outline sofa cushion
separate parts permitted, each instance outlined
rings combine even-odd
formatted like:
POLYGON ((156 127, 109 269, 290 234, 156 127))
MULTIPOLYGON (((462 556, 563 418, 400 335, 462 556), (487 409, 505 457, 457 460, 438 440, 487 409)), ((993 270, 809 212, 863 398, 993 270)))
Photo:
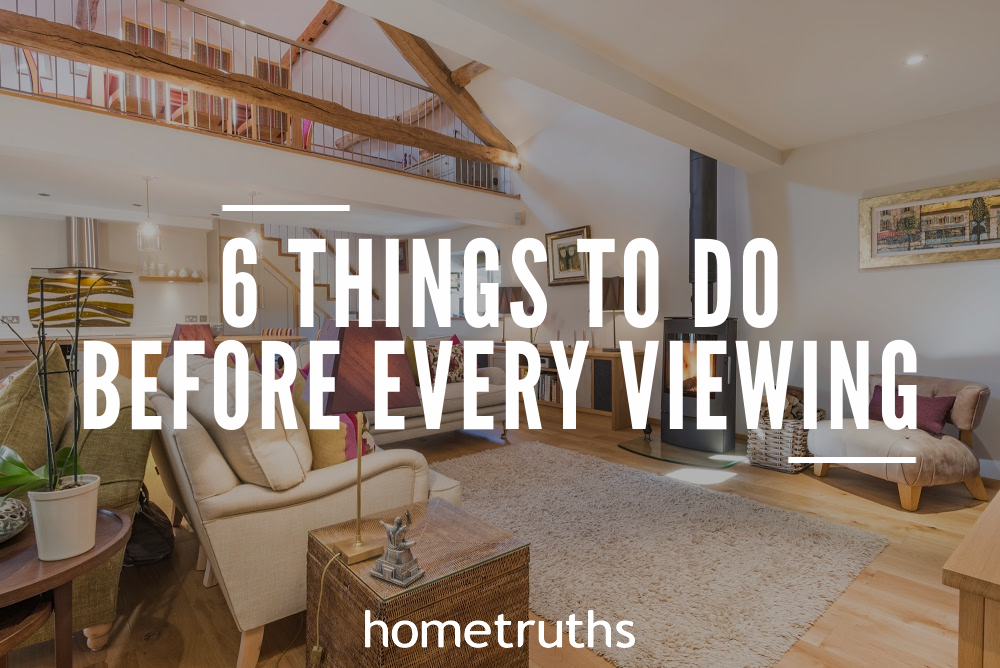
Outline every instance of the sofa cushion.
MULTIPOLYGON (((288 489, 302 482, 312 466, 312 453, 307 429, 302 428, 286 428, 279 407, 275 405, 275 429, 262 428, 261 391, 262 376, 248 370, 248 419, 242 427, 231 431, 222 428, 215 420, 214 405, 214 359, 192 356, 187 358, 188 366, 187 376, 199 378, 199 389, 188 394, 188 411, 208 432, 233 471, 242 482, 268 487, 276 491, 288 489)), ((174 357, 167 357, 161 365, 158 374, 159 387, 170 396, 174 395, 174 357)), ((227 379, 229 414, 233 412, 237 370, 227 367, 227 379)), ((302 417, 296 413, 297 427, 303 427, 302 417)))
MULTIPOLYGON (((7 445, 15 450, 30 468, 35 469, 45 464, 47 443, 45 418, 37 376, 37 363, 32 362, 11 380, 0 394, 0 444, 7 445)), ((58 373, 48 377, 48 393, 53 442, 58 445, 71 413, 72 393, 68 374, 58 373)), ((59 346, 53 346, 47 356, 47 368, 51 371, 65 371, 67 367, 65 359, 59 346)))
MULTIPOLYGON (((933 435, 941 435, 944 431, 948 416, 955 402, 955 396, 945 396, 931 397, 916 395, 916 427, 933 435)), ((882 406, 882 385, 876 385, 874 389, 869 407, 869 419, 884 422, 882 406)), ((901 417, 904 411, 904 398, 897 394, 895 398, 895 405, 894 412, 897 417, 901 417)))
POLYGON ((914 486, 926 486, 962 482, 979 474, 979 461, 970 448, 951 436, 934 436, 918 429, 891 430, 882 422, 870 421, 868 430, 848 426, 841 430, 833 429, 829 421, 822 421, 808 433, 808 450, 817 457, 915 457, 915 464, 888 463, 884 464, 844 464, 849 468, 893 482, 914 486))

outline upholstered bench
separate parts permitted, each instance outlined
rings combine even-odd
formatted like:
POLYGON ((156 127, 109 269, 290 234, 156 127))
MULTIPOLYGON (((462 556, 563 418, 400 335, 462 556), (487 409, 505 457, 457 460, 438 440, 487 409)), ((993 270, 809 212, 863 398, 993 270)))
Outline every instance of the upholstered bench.
MULTIPOLYGON (((898 484, 901 506, 908 511, 917 511, 922 487, 934 485, 964 483, 975 499, 988 500, 980 474, 979 460, 971 450, 972 432, 981 422, 990 392, 985 385, 963 381, 921 376, 899 376, 896 382, 916 385, 919 396, 955 396, 956 400, 947 419, 958 431, 960 440, 948 435, 936 436, 918 429, 892 430, 881 421, 871 420, 867 430, 855 428, 853 421, 845 420, 844 429, 832 430, 830 421, 819 422, 815 430, 810 430, 808 444, 810 452, 816 457, 916 457, 914 464, 844 464, 849 468, 898 484)), ((827 476, 830 464, 816 464, 814 470, 817 476, 827 476)), ((870 380, 870 395, 881 382, 881 375, 871 375, 870 380)))

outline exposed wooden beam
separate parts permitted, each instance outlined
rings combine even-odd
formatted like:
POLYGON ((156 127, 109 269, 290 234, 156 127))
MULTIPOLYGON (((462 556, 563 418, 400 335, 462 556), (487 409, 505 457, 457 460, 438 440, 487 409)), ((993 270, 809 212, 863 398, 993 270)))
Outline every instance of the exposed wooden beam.
POLYGON ((461 88, 465 88, 475 77, 491 69, 490 66, 481 63, 477 61, 472 61, 451 72, 450 78, 453 84, 461 88))
MULTIPOLYGON (((391 118, 398 122, 410 125, 416 124, 441 106, 441 99, 438 95, 433 95, 422 102, 391 118)), ((361 142, 370 138, 354 133, 348 133, 336 140, 335 145, 337 149, 344 150, 348 149, 361 142)))
POLYGON ((269 108, 344 130, 394 143, 422 148, 437 153, 516 167, 518 162, 515 152, 477 144, 393 120, 362 114, 330 101, 322 100, 280 87, 264 80, 240 74, 221 72, 215 68, 159 52, 154 49, 96 33, 0 9, 0 42, 19 48, 31 49, 59 57, 132 73, 211 94, 269 108))
POLYGON ((77 0, 75 23, 76 27, 82 29, 89 30, 94 27, 100 0, 77 0))
POLYGON ((477 103, 467 91, 452 82, 450 70, 425 40, 380 21, 376 21, 388 38, 433 91, 439 95, 462 121, 484 142, 490 146, 512 152, 516 150, 514 146, 486 117, 477 103))
MULTIPOLYGON (((344 9, 343 5, 332 0, 328 0, 302 32, 297 41, 306 44, 312 45, 332 23, 339 13, 344 9)), ((281 67, 288 68, 300 59, 303 49, 293 47, 281 57, 281 67)))

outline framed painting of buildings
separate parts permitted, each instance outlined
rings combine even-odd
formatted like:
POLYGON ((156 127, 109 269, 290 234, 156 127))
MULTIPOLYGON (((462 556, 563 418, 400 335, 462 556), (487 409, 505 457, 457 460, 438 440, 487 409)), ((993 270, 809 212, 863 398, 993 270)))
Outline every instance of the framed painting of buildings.
POLYGON ((1000 178, 863 199, 859 206, 860 267, 864 269, 881 267, 989 259, 1000 259, 1000 178))

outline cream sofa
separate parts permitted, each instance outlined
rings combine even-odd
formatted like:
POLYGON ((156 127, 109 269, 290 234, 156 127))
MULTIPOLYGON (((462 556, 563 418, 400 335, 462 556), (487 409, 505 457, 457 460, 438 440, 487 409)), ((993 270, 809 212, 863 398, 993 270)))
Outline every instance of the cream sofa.
MULTIPOLYGON (((365 413, 372 428, 372 433, 378 445, 393 443, 439 433, 464 429, 464 383, 449 383, 446 388, 439 429, 428 429, 425 425, 423 406, 394 410, 390 410, 390 415, 402 415, 405 419, 405 427, 401 430, 390 430, 380 429, 374 418, 374 413, 365 413)), ((499 422, 502 438, 506 438, 506 427, 504 418, 506 410, 506 375, 502 369, 494 367, 476 369, 477 375, 488 379, 488 391, 477 394, 477 414, 481 416, 495 416, 495 423, 499 422)), ((304 367, 309 361, 309 344, 304 344, 296 350, 299 366, 304 367)))
MULTIPOLYGON (((975 499, 989 501, 981 476, 979 461, 971 449, 973 431, 981 423, 990 394, 989 387, 978 383, 933 377, 908 375, 897 377, 897 382, 916 385, 919 396, 955 396, 956 400, 946 421, 957 428, 960 440, 949 435, 935 436, 919 429, 890 430, 883 422, 872 420, 867 430, 857 429, 851 420, 845 420, 843 429, 833 430, 829 421, 818 422, 817 428, 809 432, 808 449, 816 457, 894 457, 913 456, 917 460, 914 464, 884 463, 850 463, 847 467, 897 484, 901 505, 905 510, 914 511, 918 509, 921 492, 924 486, 963 483, 975 499)), ((815 464, 815 475, 822 477, 828 474, 829 464, 815 464)), ((870 398, 876 385, 881 385, 881 375, 870 375, 870 398)))
MULTIPOLYGON (((311 452, 305 428, 285 429, 276 413, 276 430, 260 430, 259 375, 250 374, 249 418, 244 429, 226 432, 213 419, 213 360, 190 357, 187 375, 200 378, 200 390, 188 395, 187 429, 174 428, 173 356, 162 363, 158 376, 160 390, 148 398, 162 421, 161 440, 155 439, 152 453, 168 494, 196 533, 207 561, 206 585, 217 580, 242 636, 237 666, 255 666, 265 624, 305 610, 307 531, 355 517, 357 466, 355 460, 311 471, 311 452)), ((439 496, 458 506, 462 501, 459 483, 430 471, 423 456, 411 450, 378 451, 362 458, 362 505, 367 514, 439 496)), ((228 386, 234 387, 232 368, 228 386)))

